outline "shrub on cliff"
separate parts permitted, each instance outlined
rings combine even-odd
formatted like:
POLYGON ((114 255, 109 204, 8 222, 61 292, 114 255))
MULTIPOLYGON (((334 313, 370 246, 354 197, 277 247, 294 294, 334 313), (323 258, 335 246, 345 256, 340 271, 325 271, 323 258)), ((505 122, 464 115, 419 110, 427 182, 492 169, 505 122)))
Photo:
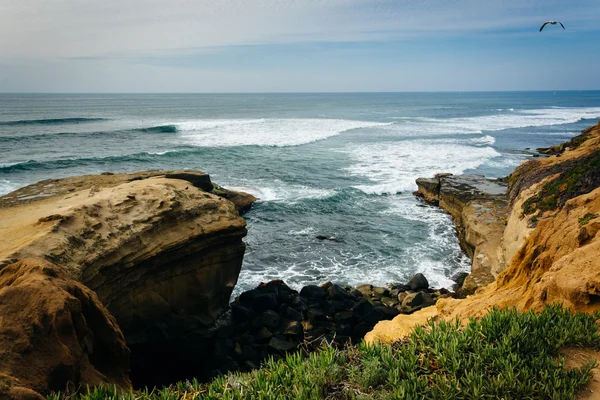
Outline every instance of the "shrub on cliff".
MULTIPOLYGON (((480 320, 473 320, 462 329, 458 323, 438 322, 416 330, 406 339, 393 345, 357 346, 342 351, 326 347, 304 359, 298 354, 287 356, 285 360, 267 362, 261 369, 245 374, 236 373, 220 377, 208 384, 184 382, 160 390, 120 393, 114 388, 96 388, 86 395, 70 398, 84 400, 106 399, 346 399, 481 399, 488 398, 521 399, 571 399, 591 378, 592 362, 577 369, 566 369, 557 352, 564 346, 578 346, 600 348, 600 339, 596 322, 600 315, 574 314, 560 306, 550 306, 539 314, 496 309, 480 320)), ((51 400, 59 400, 62 396, 54 395, 51 400)))

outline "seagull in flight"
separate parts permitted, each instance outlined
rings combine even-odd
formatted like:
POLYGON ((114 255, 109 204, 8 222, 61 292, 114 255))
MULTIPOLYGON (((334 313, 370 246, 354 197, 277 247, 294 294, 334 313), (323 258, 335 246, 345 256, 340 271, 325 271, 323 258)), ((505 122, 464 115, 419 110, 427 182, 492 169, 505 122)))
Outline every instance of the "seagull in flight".
POLYGON ((565 28, 563 24, 561 22, 557 21, 546 21, 541 27, 539 31, 541 32, 546 25, 549 24, 553 25, 560 24, 564 31, 565 28))

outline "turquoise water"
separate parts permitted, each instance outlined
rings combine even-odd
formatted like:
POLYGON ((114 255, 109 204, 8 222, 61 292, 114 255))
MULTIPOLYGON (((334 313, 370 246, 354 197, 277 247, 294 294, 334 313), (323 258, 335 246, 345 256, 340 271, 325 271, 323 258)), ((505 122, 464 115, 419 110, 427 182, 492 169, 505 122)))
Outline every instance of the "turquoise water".
POLYGON ((242 94, 46 95, 0 94, 0 195, 43 179, 93 173, 158 169, 198 169, 209 173, 221 185, 250 192, 261 198, 245 216, 248 223, 247 252, 236 292, 254 287, 258 282, 281 278, 294 287, 331 280, 347 284, 402 282, 417 272, 423 272, 435 287, 449 286, 454 273, 468 270, 469 261, 460 251, 450 217, 437 209, 422 204, 410 193, 417 188, 413 180, 440 172, 475 172, 494 177, 505 176, 516 166, 533 155, 535 147, 546 147, 566 140, 600 119, 600 91, 580 92, 316 94, 242 94), (319 241, 317 235, 336 237, 337 241, 319 241))

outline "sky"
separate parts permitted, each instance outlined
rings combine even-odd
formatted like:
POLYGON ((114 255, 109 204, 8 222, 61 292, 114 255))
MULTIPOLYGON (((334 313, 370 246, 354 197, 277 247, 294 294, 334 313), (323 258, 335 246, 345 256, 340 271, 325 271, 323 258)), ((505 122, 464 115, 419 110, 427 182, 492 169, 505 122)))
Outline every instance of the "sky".
POLYGON ((0 92, 347 92, 541 90, 600 90, 600 0, 190 0, 0 0, 0 92), (540 24, 548 20, 560 20, 567 29, 549 24, 539 33, 540 24))

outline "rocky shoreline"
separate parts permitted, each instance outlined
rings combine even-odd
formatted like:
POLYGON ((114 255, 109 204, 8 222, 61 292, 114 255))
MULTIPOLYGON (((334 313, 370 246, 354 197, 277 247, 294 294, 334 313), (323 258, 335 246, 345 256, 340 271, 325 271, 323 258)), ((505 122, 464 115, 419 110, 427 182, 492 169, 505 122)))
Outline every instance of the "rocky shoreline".
POLYGON ((408 316, 400 315, 389 321, 380 322, 364 339, 368 342, 392 342, 401 339, 417 326, 426 324, 430 319, 452 321, 458 318, 465 323, 471 318, 483 317, 494 307, 514 307, 520 311, 541 311, 548 305, 557 302, 576 312, 600 312, 599 292, 600 278, 597 260, 600 252, 600 122, 563 144, 542 152, 551 156, 535 158, 522 164, 498 185, 506 185, 506 195, 502 195, 497 210, 489 200, 478 198, 479 194, 471 190, 466 197, 456 196, 446 183, 460 177, 441 175, 433 179, 420 180, 419 188, 423 197, 437 202, 453 216, 466 247, 472 247, 474 272, 479 258, 496 260, 487 271, 496 278, 464 299, 440 299, 434 307, 418 311, 408 316), (482 203, 487 210, 478 214, 476 205, 482 203), (491 236, 479 234, 491 230, 491 236), (471 241, 469 237, 486 239, 471 241), (451 201, 442 201, 446 195, 451 201))
POLYGON ((278 359, 291 352, 302 351, 306 353, 319 347, 323 342, 342 347, 348 344, 358 344, 379 321, 391 319, 400 314, 409 314, 434 304, 440 298, 450 297, 454 294, 445 289, 431 289, 425 276, 418 273, 408 283, 377 287, 367 284, 356 287, 342 286, 329 282, 319 286, 311 285, 303 287, 299 292, 290 288, 281 279, 261 284, 257 288, 241 293, 231 305, 230 311, 219 320, 213 356, 214 368, 210 374, 214 376, 234 370, 248 371, 259 367, 263 361, 270 357, 278 359))

